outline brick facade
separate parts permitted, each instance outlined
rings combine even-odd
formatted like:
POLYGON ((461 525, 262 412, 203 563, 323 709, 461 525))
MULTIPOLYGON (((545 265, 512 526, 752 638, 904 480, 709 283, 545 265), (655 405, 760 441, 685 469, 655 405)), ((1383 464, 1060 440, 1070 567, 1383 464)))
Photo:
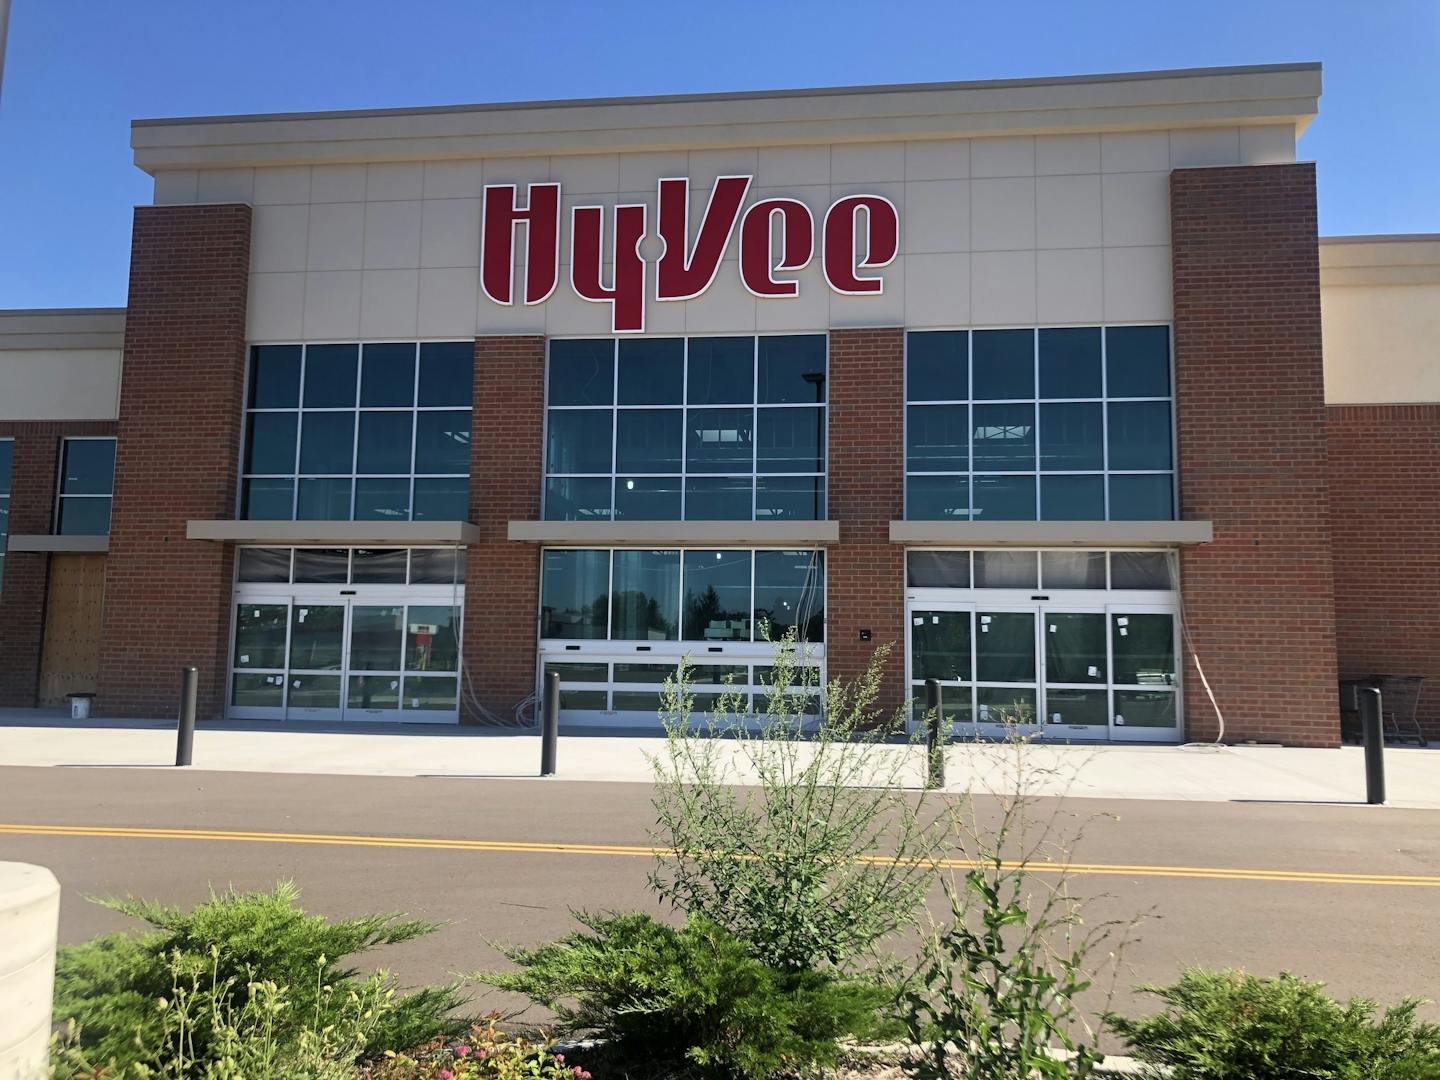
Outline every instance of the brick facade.
POLYGON ((495 336, 476 339, 471 461, 471 519, 481 529, 480 541, 467 552, 465 635, 466 692, 462 694, 461 720, 468 723, 494 722, 476 710, 473 698, 502 722, 511 722, 516 704, 535 691, 538 637, 539 552, 533 545, 508 542, 507 529, 510 520, 539 520, 541 510, 544 410, 545 338, 536 336, 495 336))
POLYGON ((234 518, 242 426, 251 208, 243 204, 137 207, 135 214, 124 353, 124 373, 96 712, 104 716, 173 717, 178 703, 179 667, 192 664, 200 668, 199 717, 216 719, 224 711, 233 551, 223 544, 185 540, 187 520, 234 518))
POLYGON ((862 672, 877 647, 888 642, 892 647, 884 673, 881 704, 893 709, 905 701, 904 549, 889 542, 889 522, 903 518, 904 468, 904 330, 889 327, 832 330, 829 337, 829 514, 840 526, 840 542, 827 553, 827 669, 830 678, 852 679, 862 672), (860 641, 860 630, 870 630, 872 641, 860 641))
MULTIPOLYGON (((5 556, 4 578, 0 585, 0 707, 35 707, 40 678, 50 554, 41 552, 12 552, 5 556)), ((108 421, 38 421, 34 422, 0 422, 0 439, 14 439, 9 534, 47 535, 53 532, 61 440, 67 436, 114 436, 117 425, 108 421)))
MULTIPOLYGON (((1175 170, 1170 177, 1178 454, 1182 518, 1213 520, 1215 542, 1186 549, 1181 556, 1182 596, 1190 634, 1224 714, 1226 739, 1278 741, 1294 745, 1327 746, 1338 743, 1334 608, 1319 293, 1314 165, 1303 164, 1175 170)), ((1216 734, 1216 718, 1188 654, 1186 664, 1186 734, 1191 740, 1208 739, 1216 734)))
POLYGON ((1440 739, 1440 404, 1330 406, 1328 420, 1339 677, 1361 678, 1374 674, 1421 675, 1427 678, 1420 697, 1418 715, 1424 732, 1431 740, 1440 739))

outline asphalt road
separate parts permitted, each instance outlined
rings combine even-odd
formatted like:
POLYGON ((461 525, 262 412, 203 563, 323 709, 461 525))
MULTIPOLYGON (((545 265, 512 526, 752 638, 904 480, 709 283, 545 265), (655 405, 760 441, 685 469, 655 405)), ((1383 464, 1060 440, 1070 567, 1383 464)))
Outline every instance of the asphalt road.
MULTIPOLYGON (((573 908, 660 910, 646 889, 650 786, 556 781, 316 776, 101 768, 0 768, 0 859, 38 863, 52 868, 63 886, 60 938, 67 943, 131 925, 129 920, 86 901, 87 896, 129 893, 184 905, 201 901, 212 887, 268 888, 279 878, 298 882, 307 910, 335 916, 394 910, 447 923, 435 935, 376 954, 408 984, 502 964, 492 943, 536 943, 571 930, 573 908)), ((1285 970, 1326 981, 1338 996, 1363 995, 1390 1003, 1408 994, 1440 998, 1440 812, 1332 805, 1073 800, 1068 807, 1089 822, 1073 858, 1090 869, 1073 879, 1072 891, 1093 901, 1091 919, 1145 917, 1122 955, 1116 1006, 1126 1012, 1149 1008, 1128 989, 1139 982, 1171 981, 1182 965, 1239 966, 1265 975, 1285 970)), ((514 1002, 482 991, 477 1006, 507 1008, 514 1002)))

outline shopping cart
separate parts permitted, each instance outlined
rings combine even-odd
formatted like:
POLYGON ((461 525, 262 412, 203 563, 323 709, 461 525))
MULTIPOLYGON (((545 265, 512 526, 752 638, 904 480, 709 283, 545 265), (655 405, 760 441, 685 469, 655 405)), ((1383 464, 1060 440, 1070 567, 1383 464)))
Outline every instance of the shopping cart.
POLYGON ((1428 744, 1417 720, 1418 703, 1424 676, 1372 675, 1362 679, 1342 680, 1341 687, 1342 740, 1360 742, 1359 712, 1360 708, 1359 696, 1365 688, 1378 688, 1381 693, 1382 728, 1386 742, 1413 743, 1422 747, 1428 744))

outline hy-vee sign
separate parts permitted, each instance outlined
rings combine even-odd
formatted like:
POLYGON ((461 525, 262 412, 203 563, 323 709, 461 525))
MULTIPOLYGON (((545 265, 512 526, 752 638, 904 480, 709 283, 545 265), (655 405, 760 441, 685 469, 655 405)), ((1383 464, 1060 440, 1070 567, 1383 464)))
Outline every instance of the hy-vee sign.
MULTIPOLYGON (((808 205, 794 198, 764 198, 745 206, 753 176, 723 176, 716 179, 703 215, 695 230, 691 231, 689 178, 659 179, 656 230, 662 248, 654 266, 654 299, 659 302, 694 300, 714 283, 738 225, 739 273, 746 290, 760 298, 798 297, 801 286, 793 275, 808 266, 819 250, 825 280, 833 291, 851 296, 883 293, 883 276, 873 273, 893 261, 899 247, 899 220, 896 206, 883 196, 863 194, 836 198, 818 222, 808 205)), ((484 193, 481 244, 481 286, 486 296, 503 306, 516 303, 517 226, 524 224, 523 304, 542 304, 554 293, 560 278, 561 184, 528 183, 523 202, 517 184, 486 185, 484 193)), ((583 300, 611 304, 614 333, 644 332, 649 268, 639 248, 650 231, 646 204, 620 204, 610 210, 600 205, 573 206, 569 220, 570 286, 583 300), (610 233, 610 251, 605 252, 604 235, 610 233)))

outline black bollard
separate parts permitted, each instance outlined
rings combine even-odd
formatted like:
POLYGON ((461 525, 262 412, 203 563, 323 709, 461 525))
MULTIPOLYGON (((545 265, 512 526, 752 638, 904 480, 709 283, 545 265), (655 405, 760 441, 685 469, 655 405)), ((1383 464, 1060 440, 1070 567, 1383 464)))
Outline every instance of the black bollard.
POLYGON ((558 729, 560 690, 560 678, 558 673, 552 671, 544 677, 544 696, 542 716, 542 751, 540 776, 555 776, 558 744, 558 729))
POLYGON ((182 668, 182 675, 177 732, 176 766, 187 766, 192 765, 194 733, 196 718, 198 682, 198 668, 191 666, 182 668))
POLYGON ((943 788, 945 783, 945 768, 943 730, 943 706, 941 685, 937 679, 927 679, 925 683, 927 722, 926 746, 927 752, 927 788, 943 788))
POLYGON ((1383 805, 1386 799, 1383 755, 1384 745, 1383 721, 1382 714, 1383 702, 1381 690, 1375 687, 1361 687, 1359 697, 1362 733, 1364 744, 1367 803, 1371 805, 1383 805))

